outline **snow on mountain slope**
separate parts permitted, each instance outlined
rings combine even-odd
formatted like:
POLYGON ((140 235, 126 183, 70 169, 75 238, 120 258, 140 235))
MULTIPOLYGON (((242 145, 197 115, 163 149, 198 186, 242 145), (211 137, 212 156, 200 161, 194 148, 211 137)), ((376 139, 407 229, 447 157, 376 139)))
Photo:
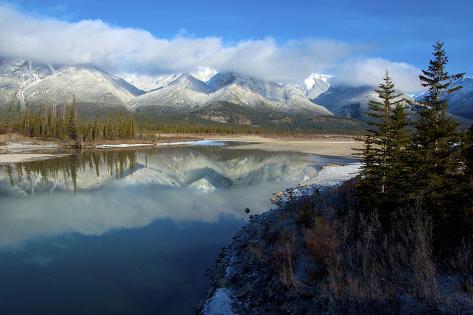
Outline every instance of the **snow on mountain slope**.
POLYGON ((131 99, 140 94, 140 91, 122 79, 110 75, 97 69, 85 67, 65 67, 46 77, 26 87, 22 92, 25 99, 25 104, 30 105, 42 104, 59 105, 70 102, 74 94, 80 107, 81 104, 90 104, 94 106, 113 107, 125 107, 131 99))
POLYGON ((223 101, 233 103, 241 106, 288 113, 305 111, 320 115, 332 115, 327 109, 312 102, 307 96, 320 88, 324 84, 328 84, 328 77, 319 75, 310 76, 303 90, 292 85, 266 81, 231 72, 216 73, 215 69, 199 68, 191 74, 174 74, 155 76, 125 74, 123 79, 92 67, 82 66, 55 66, 35 63, 22 59, 0 59, 0 105, 7 104, 26 106, 36 106, 44 104, 56 106, 70 103, 75 94, 80 112, 93 114, 104 110, 127 109, 138 111, 147 110, 187 112, 223 101))
POLYGON ((251 77, 230 72, 224 72, 213 75, 209 81, 205 83, 197 79, 190 74, 184 74, 164 87, 156 90, 151 91, 135 99, 130 102, 130 108, 140 111, 144 107, 156 109, 163 107, 170 109, 188 110, 221 101, 231 102, 240 105, 254 108, 256 107, 288 112, 294 112, 304 110, 310 111, 322 115, 332 115, 329 111, 324 108, 313 103, 300 91, 292 86, 256 79, 251 77))
POLYGON ((19 104, 24 107, 25 101, 24 90, 35 84, 44 78, 54 73, 55 69, 51 66, 39 64, 34 64, 30 61, 23 59, 14 59, 0 58, 0 105, 8 104, 11 105, 15 105, 19 104))
POLYGON ((51 65, 35 64, 30 61, 21 59, 1 59, 0 64, 0 98, 4 104, 26 106, 51 105, 55 106, 70 103, 75 94, 79 107, 85 103, 89 106, 124 108, 132 98, 143 93, 142 91, 120 78, 91 67, 55 67, 51 65))
POLYGON ((213 94, 210 98, 214 101, 226 101, 251 106, 257 106, 263 104, 270 108, 282 111, 299 111, 303 109, 315 112, 322 115, 332 115, 328 110, 311 102, 301 91, 290 85, 260 80, 249 76, 227 72, 222 73, 217 73, 206 83, 213 94))
POLYGON ((328 90, 330 86, 330 82, 333 77, 328 75, 313 73, 307 78, 302 82, 298 82, 292 85, 303 92, 308 98, 312 100, 328 90))
MULTIPOLYGON (((462 89, 451 94, 447 96, 448 104, 448 112, 452 114, 460 116, 466 118, 473 119, 473 77, 466 77, 453 83, 452 87, 462 86, 462 89)), ((422 92, 414 96, 416 101, 421 101, 424 99, 426 92, 422 92)))
MULTIPOLYGON (((366 117, 364 114, 368 109, 369 100, 379 100, 376 92, 375 91, 376 87, 366 86, 356 87, 337 85, 333 85, 328 90, 317 97, 314 101, 324 106, 338 116, 343 116, 347 117, 365 119, 366 117)), ((415 101, 412 97, 406 94, 401 94, 407 101, 415 101)))
MULTIPOLYGON (((134 74, 124 73, 119 75, 121 77, 128 82, 138 88, 146 92, 147 92, 165 87, 180 77, 184 73, 175 73, 159 75, 134 74)), ((195 71, 190 73, 193 77, 203 82, 207 81, 218 72, 214 69, 206 67, 200 67, 195 71)))
POLYGON ((129 104, 129 108, 133 110, 140 111, 144 108, 157 110, 165 108, 168 109, 175 109, 181 111, 189 110, 196 107, 201 106, 209 100, 208 89, 205 83, 195 78, 189 74, 183 74, 166 86, 149 92, 133 99, 129 104))
POLYGON ((172 74, 161 75, 155 76, 150 75, 128 74, 120 74, 119 76, 131 84, 140 89, 146 92, 162 88, 168 85, 172 82, 179 78, 183 73, 174 73, 172 74))
POLYGON ((361 118, 363 114, 368 108, 368 102, 372 99, 376 99, 377 96, 373 87, 366 86, 362 87, 332 86, 326 91, 313 100, 325 107, 336 115, 355 118, 361 118))
POLYGON ((195 71, 191 72, 191 75, 199 80, 203 82, 206 82, 210 80, 217 72, 215 69, 206 67, 200 67, 195 71))

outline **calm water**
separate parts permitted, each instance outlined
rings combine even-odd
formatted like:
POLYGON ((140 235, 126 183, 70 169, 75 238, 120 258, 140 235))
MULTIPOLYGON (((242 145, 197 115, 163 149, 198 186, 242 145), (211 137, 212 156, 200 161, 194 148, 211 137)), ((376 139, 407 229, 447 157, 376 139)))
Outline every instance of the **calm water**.
POLYGON ((248 206, 255 214, 268 208, 272 192, 302 181, 313 179, 323 164, 344 161, 293 153, 274 153, 231 149, 224 147, 181 147, 128 151, 86 152, 77 155, 46 161, 18 164, 0 168, 0 314, 192 314, 200 299, 205 296, 209 285, 205 272, 212 265, 221 248, 230 242, 232 235, 248 220, 244 210, 248 206))

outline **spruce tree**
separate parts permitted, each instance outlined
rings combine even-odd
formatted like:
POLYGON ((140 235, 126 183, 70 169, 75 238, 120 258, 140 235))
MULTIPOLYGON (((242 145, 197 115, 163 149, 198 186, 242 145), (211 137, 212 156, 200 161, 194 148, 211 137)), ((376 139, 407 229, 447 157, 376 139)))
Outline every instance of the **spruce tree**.
POLYGON ((464 135, 463 144, 463 155, 465 166, 465 176, 472 180, 473 182, 473 124, 469 129, 464 135))
POLYGON ((67 116, 67 132, 69 139, 73 140, 74 141, 78 141, 78 136, 77 115, 77 107, 75 95, 74 94, 72 102, 71 107, 67 116))
POLYGON ((393 196, 400 196, 402 186, 399 175, 401 171, 405 169, 405 161, 404 152, 408 138, 405 128, 407 124, 406 117, 404 110, 404 100, 401 94, 396 92, 394 84, 387 71, 382 82, 376 90, 379 100, 373 100, 369 102, 369 110, 367 114, 370 118, 369 125, 371 126, 364 141, 364 147, 361 151, 361 156, 363 160, 364 164, 361 171, 361 178, 358 189, 361 203, 366 210, 371 211, 377 211, 386 223, 389 218, 393 208, 389 201, 393 201, 393 196))
POLYGON ((411 172, 412 176, 411 181, 416 184, 413 190, 413 197, 422 201, 422 206, 433 218, 437 245, 442 242, 451 240, 455 227, 451 224, 458 221, 458 212, 454 209, 459 205, 454 202, 460 166, 458 144, 460 140, 457 129, 459 124, 447 114, 448 104, 446 96, 459 90, 461 86, 451 87, 453 82, 464 77, 463 73, 451 75, 445 69, 448 62, 443 42, 438 42, 434 44, 433 58, 430 62, 427 70, 423 70, 419 77, 422 86, 428 89, 422 104, 419 121, 415 124, 416 131, 413 137, 411 149, 413 160, 411 172))

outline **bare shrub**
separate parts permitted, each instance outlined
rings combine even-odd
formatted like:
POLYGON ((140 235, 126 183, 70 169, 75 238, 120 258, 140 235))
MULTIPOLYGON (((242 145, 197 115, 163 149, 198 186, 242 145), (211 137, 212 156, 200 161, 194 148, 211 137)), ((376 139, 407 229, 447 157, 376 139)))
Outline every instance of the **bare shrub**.
POLYGON ((354 226, 354 222, 346 221, 337 229, 339 238, 336 243, 340 244, 331 262, 328 265, 328 278, 332 307, 335 308, 335 312, 368 313, 382 309, 389 293, 384 285, 384 280, 382 276, 383 266, 383 262, 376 239, 376 232, 378 228, 377 217, 366 218, 360 215, 359 222, 359 230, 360 237, 354 240, 345 238, 351 234, 347 231, 354 226))
POLYGON ((304 230, 304 242, 307 249, 316 262, 320 263, 326 266, 332 261, 334 256, 336 252, 337 245, 337 241, 334 229, 332 225, 328 220, 324 220, 321 216, 315 219, 313 227, 304 230))
POLYGON ((410 280, 410 286, 418 298, 423 299, 430 305, 435 305, 438 301, 437 269, 433 254, 432 231, 433 230, 431 218, 426 213, 422 211, 420 207, 416 207, 408 211, 406 211, 403 216, 405 218, 403 224, 404 227, 399 235, 401 239, 400 245, 406 257, 398 257, 399 261, 406 268, 412 272, 412 277, 410 280))
POLYGON ((451 257, 450 262, 451 267, 455 273, 459 274, 461 281, 461 287, 463 291, 473 293, 473 245, 471 241, 467 241, 463 240, 461 246, 457 250, 455 254, 451 257))
POLYGON ((298 288, 300 285, 295 276, 293 268, 294 242, 295 234, 285 231, 283 231, 279 236, 274 253, 275 259, 275 266, 280 278, 281 282, 286 286, 290 288, 298 288))

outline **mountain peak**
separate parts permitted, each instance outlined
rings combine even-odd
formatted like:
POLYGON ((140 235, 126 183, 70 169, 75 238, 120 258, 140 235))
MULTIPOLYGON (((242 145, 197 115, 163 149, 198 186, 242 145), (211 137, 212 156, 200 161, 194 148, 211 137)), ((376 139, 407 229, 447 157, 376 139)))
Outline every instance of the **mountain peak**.
POLYGON ((195 71, 191 72, 191 75, 199 80, 203 82, 205 82, 209 81, 212 77, 218 73, 215 69, 207 67, 200 67, 195 71))
POLYGON ((194 77, 192 74, 188 73, 183 73, 174 81, 169 84, 172 85, 179 85, 190 89, 199 91, 206 92, 208 88, 206 84, 200 80, 194 77))

